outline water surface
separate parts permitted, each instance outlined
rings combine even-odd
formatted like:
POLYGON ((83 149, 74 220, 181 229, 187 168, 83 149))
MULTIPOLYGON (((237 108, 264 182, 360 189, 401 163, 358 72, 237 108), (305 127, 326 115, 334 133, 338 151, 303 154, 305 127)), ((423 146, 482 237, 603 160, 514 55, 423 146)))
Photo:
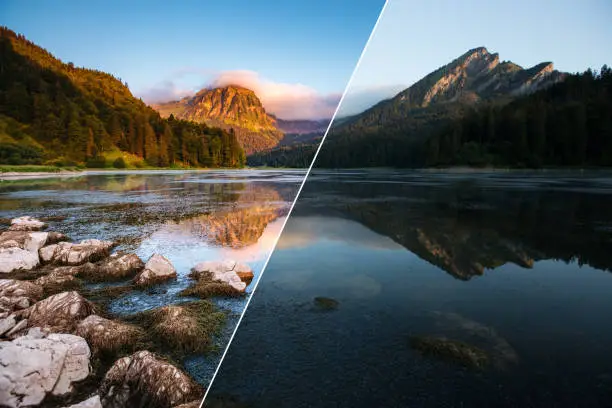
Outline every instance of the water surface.
POLYGON ((612 406, 612 328, 608 322, 612 306, 612 179, 607 173, 528 172, 458 174, 429 172, 352 172, 316 173, 308 180, 211 389, 210 400, 228 394, 248 407, 558 407, 612 406), (483 369, 466 366, 453 359, 424 355, 410 346, 414 336, 442 338, 470 345, 487 353, 489 364, 483 369), (322 308, 316 297, 333 298, 338 307, 322 308))

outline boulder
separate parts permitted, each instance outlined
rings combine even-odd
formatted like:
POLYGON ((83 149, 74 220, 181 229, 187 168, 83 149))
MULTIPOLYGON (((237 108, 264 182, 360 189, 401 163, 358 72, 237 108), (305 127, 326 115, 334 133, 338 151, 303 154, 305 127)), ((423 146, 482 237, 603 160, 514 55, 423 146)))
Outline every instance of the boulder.
POLYGON ((248 277, 250 271, 250 277, 252 280, 252 271, 247 265, 239 263, 235 261, 205 261, 197 264, 192 270, 192 277, 199 279, 208 279, 223 282, 231 286, 239 292, 244 292, 247 286, 240 276, 248 277))
POLYGON ((131 253, 126 253, 118 252, 111 255, 107 258, 94 265, 94 267, 86 271, 85 275, 87 279, 98 281, 120 280, 125 278, 132 277, 138 272, 142 270, 145 266, 144 262, 135 254, 131 253))
POLYGON ((0 318, 6 317, 14 311, 28 308, 32 304, 34 303, 43 296, 43 288, 33 282, 10 279, 0 279, 0 318))
POLYGON ((139 340, 145 336, 142 330, 132 325, 118 322, 103 318, 97 315, 90 315, 78 323, 76 329, 75 334, 86 339, 95 353, 108 351, 112 352, 134 344, 139 340))
POLYGON ((90 350, 85 339, 69 334, 50 334, 46 336, 41 334, 34 336, 26 335, 9 342, 0 342, 0 364, 2 371, 0 378, 0 405, 13 408, 31 406, 40 404, 48 395, 59 396, 66 395, 72 391, 74 383, 85 379, 90 373, 90 350))
POLYGON ((177 276, 175 268, 169 260, 161 255, 157 254, 153 254, 146 263, 143 270, 134 278, 134 284, 140 286, 145 286, 164 281, 175 278, 177 276))
POLYGON ((52 263, 66 265, 80 265, 87 262, 95 262, 107 257, 116 243, 109 241, 103 241, 95 239, 84 240, 79 243, 61 242, 44 247, 39 250, 40 259, 46 263, 52 263))
POLYGON ((101 405, 100 397, 97 395, 94 396, 82 402, 77 404, 71 405, 64 408, 102 408, 102 403, 101 405))
POLYGON ((125 408, 135 406, 158 407, 169 407, 189 402, 202 397, 202 388, 176 367, 169 363, 159 359, 153 354, 147 351, 139 351, 130 356, 118 359, 106 374, 99 389, 102 405, 106 408, 125 408))
POLYGON ((39 257, 37 253, 22 249, 18 247, 11 247, 7 248, 0 248, 0 273, 9 273, 22 270, 31 270, 35 268, 39 265, 39 257))
POLYGON ((11 225, 9 228, 10 231, 39 231, 44 229, 48 226, 45 223, 35 218, 28 216, 22 216, 24 217, 19 217, 11 220, 11 225))
POLYGON ((17 320, 15 315, 11 315, 3 319, 0 319, 0 337, 12 330, 16 325, 17 324, 17 320))
POLYGON ((67 291, 51 296, 38 302, 28 309, 22 311, 23 317, 28 318, 28 327, 43 327, 55 332, 73 332, 79 322, 88 316, 95 313, 95 306, 75 291, 67 291))

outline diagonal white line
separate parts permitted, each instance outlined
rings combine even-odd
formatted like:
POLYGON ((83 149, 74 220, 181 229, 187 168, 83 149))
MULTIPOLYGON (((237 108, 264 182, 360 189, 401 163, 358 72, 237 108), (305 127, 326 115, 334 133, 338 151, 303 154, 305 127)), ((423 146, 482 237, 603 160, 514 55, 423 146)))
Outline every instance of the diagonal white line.
POLYGON ((258 279, 252 291, 226 347, 219 363, 208 386, 203 399, 198 408, 202 408, 206 398, 212 386, 232 342, 243 318, 261 280, 267 266, 276 247, 289 218, 311 171, 318 155, 330 130, 335 118, 350 87, 352 81, 365 54, 369 44, 390 0, 386 0, 382 8, 357 62, 332 117, 324 135, 316 151, 312 161, 305 175, 278 235, 263 266, 258 279))

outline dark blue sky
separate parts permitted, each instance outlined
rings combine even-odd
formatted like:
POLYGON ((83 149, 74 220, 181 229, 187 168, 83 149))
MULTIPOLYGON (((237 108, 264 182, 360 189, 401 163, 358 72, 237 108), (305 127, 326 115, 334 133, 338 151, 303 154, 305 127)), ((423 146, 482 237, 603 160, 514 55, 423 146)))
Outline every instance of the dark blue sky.
POLYGON ((253 1, 249 0, 197 1, 85 1, 3 0, 0 4, 0 23, 24 35, 64 61, 109 72, 127 81, 133 93, 145 97, 166 92, 178 94, 201 86, 213 80, 223 71, 250 71, 250 75, 270 84, 302 84, 322 95, 341 94, 383 5, 384 0, 253 1))

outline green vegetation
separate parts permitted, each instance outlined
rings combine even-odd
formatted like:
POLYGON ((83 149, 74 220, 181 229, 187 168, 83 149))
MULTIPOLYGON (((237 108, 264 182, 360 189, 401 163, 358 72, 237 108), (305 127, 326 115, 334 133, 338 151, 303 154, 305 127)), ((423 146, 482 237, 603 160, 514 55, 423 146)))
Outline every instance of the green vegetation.
POLYGON ((308 168, 313 159, 319 143, 315 144, 303 144, 284 146, 273 149, 252 154, 247 157, 247 165, 254 167, 259 167, 266 166, 273 167, 308 168))
POLYGON ((105 72, 75 67, 72 63, 65 64, 43 49, 5 27, 0 27, 0 136, 0 164, 14 164, 67 166, 84 165, 88 167, 112 167, 117 162, 117 154, 122 155, 126 168, 182 166, 199 167, 242 167, 245 163, 245 156, 234 132, 176 119, 172 116, 163 120, 158 113, 131 94, 126 84, 105 72))
POLYGON ((51 173, 65 171, 76 171, 80 169, 76 167, 62 167, 43 165, 0 165, 0 173, 13 172, 25 172, 23 173, 32 172, 49 172, 51 173))

